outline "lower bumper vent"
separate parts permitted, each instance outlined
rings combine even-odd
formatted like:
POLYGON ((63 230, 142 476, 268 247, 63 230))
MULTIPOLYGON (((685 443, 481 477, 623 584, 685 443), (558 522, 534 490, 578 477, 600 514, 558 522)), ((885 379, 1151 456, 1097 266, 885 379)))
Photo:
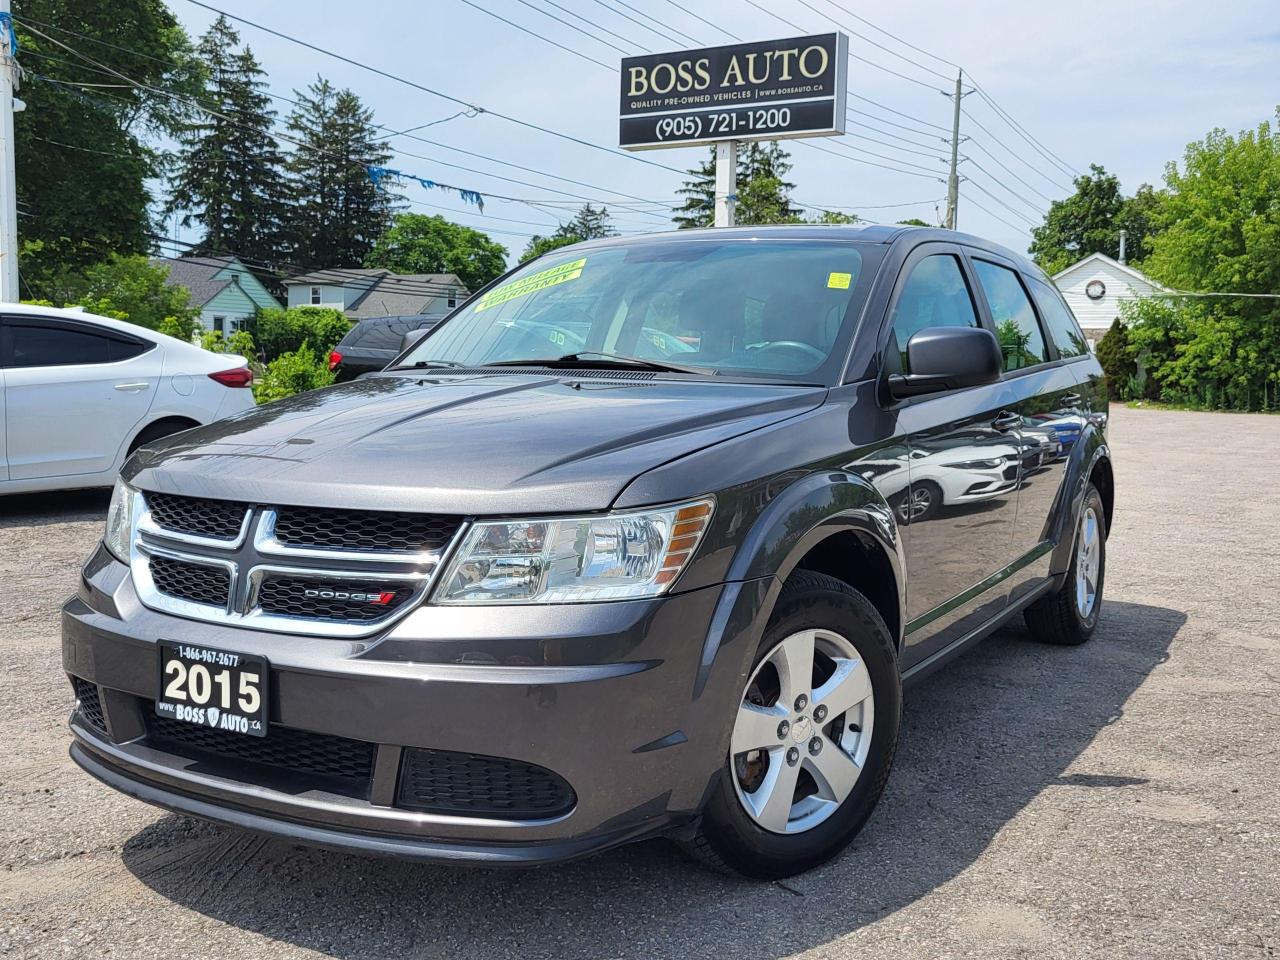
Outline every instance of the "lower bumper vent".
MULTIPOLYGON (((194 759, 212 758, 261 764, 284 773, 324 779, 314 785, 363 798, 367 796, 377 747, 373 743, 272 725, 267 736, 260 738, 229 733, 153 715, 153 704, 148 702, 142 707, 147 713, 147 744, 157 749, 194 759)), ((242 773, 232 773, 236 779, 246 779, 242 773)))
POLYGON ((403 808, 432 812, 512 819, 537 819, 554 817, 570 812, 577 801, 574 791, 562 777, 542 767, 514 760, 455 752, 423 749, 406 749, 403 756, 397 805, 403 808))
POLYGON ((78 715, 88 725, 100 732, 106 733, 105 717, 101 703, 98 686, 94 684, 74 676, 72 680, 75 695, 78 702, 78 715))

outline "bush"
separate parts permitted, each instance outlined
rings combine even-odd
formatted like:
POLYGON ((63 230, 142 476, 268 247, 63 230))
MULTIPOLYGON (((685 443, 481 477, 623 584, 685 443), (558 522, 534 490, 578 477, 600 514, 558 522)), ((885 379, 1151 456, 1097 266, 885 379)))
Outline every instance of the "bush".
POLYGON ((1128 327, 1118 316, 1107 332, 1098 343, 1096 349, 1096 356, 1105 373, 1108 395, 1111 399, 1120 400, 1138 399, 1131 393, 1137 385, 1137 365, 1134 359, 1129 353, 1128 327))
POLYGON ((324 354, 318 354, 305 341, 299 349, 281 355, 268 363, 260 377, 255 380, 254 395, 258 403, 265 403, 329 385, 334 382, 335 374, 329 370, 324 354))
POLYGON ((315 353, 326 355, 350 329, 351 324, 338 309, 307 306, 284 309, 273 308, 259 311, 251 326, 254 339, 265 361, 270 362, 290 353, 295 353, 308 344, 315 353))

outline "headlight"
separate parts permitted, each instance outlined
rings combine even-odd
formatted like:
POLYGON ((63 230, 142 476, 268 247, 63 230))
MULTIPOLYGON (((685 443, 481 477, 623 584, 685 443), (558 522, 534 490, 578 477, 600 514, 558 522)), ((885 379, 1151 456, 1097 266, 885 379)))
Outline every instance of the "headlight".
POLYGON ((138 495, 137 491, 122 480, 117 479, 110 500, 103 539, 104 545, 115 557, 125 563, 129 563, 130 547, 131 523, 134 501, 138 495))
POLYGON ((951 469, 975 471, 980 470, 993 470, 1002 467, 1005 462, 1001 459, 985 459, 981 460, 965 461, 945 465, 951 469))
POLYGON ((566 603, 640 598, 660 595, 675 580, 692 555, 712 516, 713 502, 709 499, 662 508, 614 513, 596 517, 516 520, 478 523, 473 526, 443 576, 433 602, 442 603, 566 603))

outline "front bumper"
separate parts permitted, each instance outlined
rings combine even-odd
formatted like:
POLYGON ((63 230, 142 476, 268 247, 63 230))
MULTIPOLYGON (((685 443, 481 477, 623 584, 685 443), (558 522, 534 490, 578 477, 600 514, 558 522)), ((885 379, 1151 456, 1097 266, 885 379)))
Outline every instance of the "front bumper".
MULTIPOLYGON (((86 565, 80 591, 63 608, 63 660, 67 674, 96 686, 102 713, 77 712, 72 719, 72 758, 92 775, 127 794, 175 811, 321 846, 439 860, 504 864, 561 861, 679 826, 695 817, 725 755, 733 700, 749 655, 747 639, 710 638, 714 623, 746 622, 714 615, 727 587, 719 585, 646 601, 535 607, 421 607, 377 637, 355 641, 285 635, 190 621, 141 606, 124 566, 101 550, 86 565), (160 637, 267 657, 272 666, 271 735, 297 730, 361 745, 372 752, 367 786, 334 790, 327 779, 229 756, 177 749, 155 736, 150 719, 158 689, 156 639, 160 637), (409 750, 442 751, 507 760, 551 771, 574 791, 571 809, 548 816, 505 817, 501 812, 406 810, 399 788, 409 750)), ((731 594, 741 601, 745 584, 734 584, 731 594)))

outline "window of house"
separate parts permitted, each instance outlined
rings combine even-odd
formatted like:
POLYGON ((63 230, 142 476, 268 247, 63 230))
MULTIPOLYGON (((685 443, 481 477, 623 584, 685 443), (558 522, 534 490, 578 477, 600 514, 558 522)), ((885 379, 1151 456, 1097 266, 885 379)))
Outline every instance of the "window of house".
POLYGON ((974 259, 974 267, 989 305, 1004 358, 1005 371, 1017 370, 1048 361, 1046 344, 1030 300, 1017 274, 1012 270, 988 261, 974 259))
POLYGON ((910 373, 907 355, 907 344, 913 335, 925 329, 940 327, 980 327, 979 319, 959 262, 954 255, 937 254, 923 258, 912 270, 903 288, 893 313, 892 324, 902 373, 910 373))
POLYGON ((321 304, 321 292, 319 287, 314 286, 310 288, 310 301, 311 305, 317 305, 321 304))
POLYGON ((456 295, 456 288, 450 287, 448 291, 447 306, 453 309, 456 305, 457 300, 456 295))
POLYGON ((1049 335, 1057 349, 1060 357, 1067 358, 1084 355, 1088 352, 1088 343, 1075 318, 1059 294, 1042 281, 1032 279, 1032 293, 1039 308, 1049 335))
POLYGON ((226 322, 226 317, 223 315, 215 315, 213 318, 213 329, 225 335, 228 333, 226 322))

